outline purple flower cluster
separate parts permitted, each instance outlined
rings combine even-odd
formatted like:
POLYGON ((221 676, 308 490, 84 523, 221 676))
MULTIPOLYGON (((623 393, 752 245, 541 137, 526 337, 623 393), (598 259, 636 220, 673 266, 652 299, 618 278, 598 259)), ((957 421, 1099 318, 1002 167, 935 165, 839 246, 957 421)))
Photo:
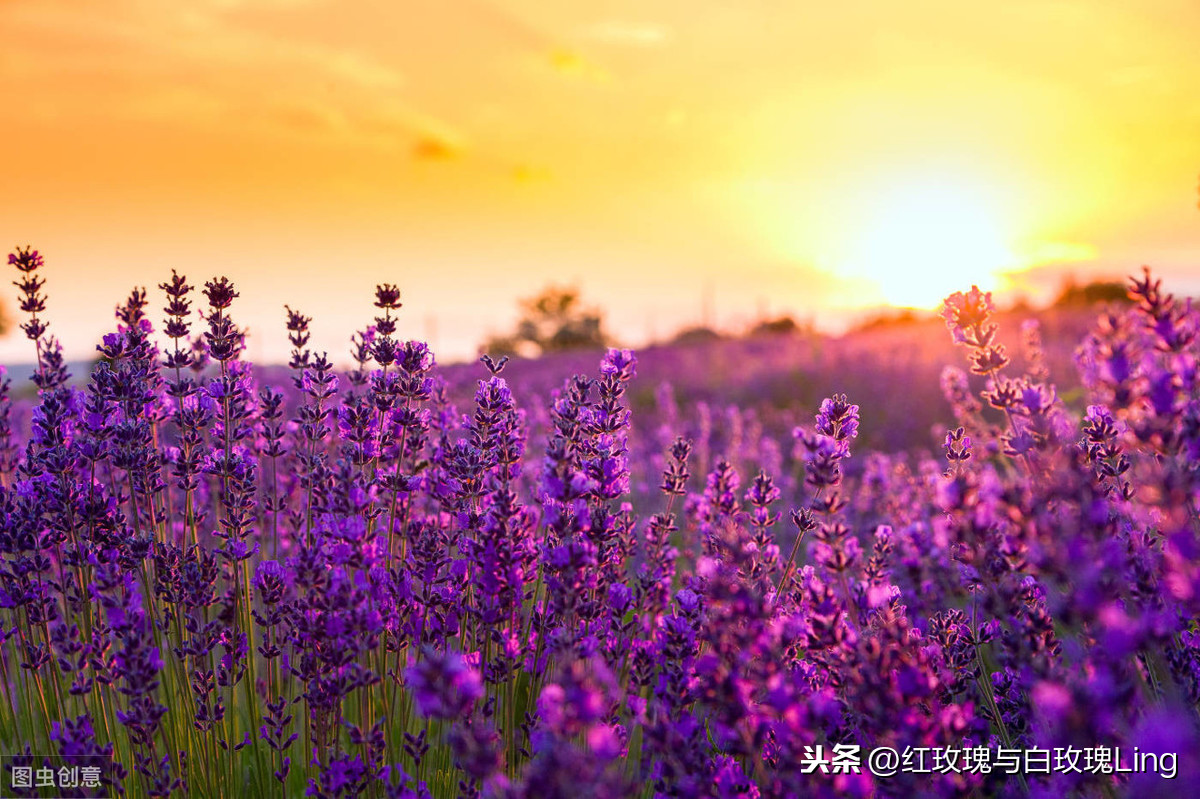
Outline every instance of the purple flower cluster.
POLYGON ((1039 328, 1023 327, 1021 366, 1005 350, 991 297, 976 289, 947 298, 943 315, 970 372, 947 366, 940 381, 950 412, 937 434, 942 454, 882 453, 865 444, 873 410, 832 392, 780 437, 753 408, 679 403, 670 384, 644 396, 632 352, 610 349, 592 374, 574 374, 546 395, 522 391, 509 362, 484 356, 478 380, 449 380, 426 345, 399 337, 400 291, 390 284, 376 289, 377 317, 353 337, 349 373, 309 349, 311 317, 285 309, 292 354, 287 370, 253 369, 234 313, 238 292, 224 277, 204 283, 199 304, 183 275, 164 283, 161 328, 140 288, 121 305, 86 382, 73 384, 45 320, 44 258, 25 248, 9 256, 38 363, 26 401, 0 370, 0 739, 5 752, 115 760, 109 787, 128 796, 266 795, 432 797, 1138 796, 1200 788, 1200 342, 1200 313, 1146 276, 1131 282, 1132 306, 1103 312, 1076 353, 1079 386, 1059 392, 1039 328), (962 767, 876 778, 866 769, 814 769, 814 751, 1044 749, 1052 752, 1103 746, 1179 757, 1173 783, 1155 774, 1080 768, 1018 775, 962 767))

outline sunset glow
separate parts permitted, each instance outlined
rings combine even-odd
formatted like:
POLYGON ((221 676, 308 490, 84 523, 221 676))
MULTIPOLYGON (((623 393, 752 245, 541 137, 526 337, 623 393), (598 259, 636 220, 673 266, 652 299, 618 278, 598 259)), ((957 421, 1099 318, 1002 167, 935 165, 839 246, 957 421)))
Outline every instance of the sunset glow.
MULTIPOLYGON (((36 244, 67 275, 47 313, 91 341, 110 321, 92 311, 99 274, 120 274, 128 285, 155 286, 168 266, 201 280, 222 269, 245 286, 262 354, 286 358, 281 307, 336 306, 314 339, 340 359, 382 279, 403 286, 407 334, 434 336, 445 357, 468 357, 486 334, 510 326, 519 299, 551 283, 576 284, 634 344, 699 321, 709 306, 718 326, 745 326, 763 306, 828 324, 866 304, 934 305, 942 292, 979 282, 1051 294, 1066 276, 1121 276, 1147 262, 1200 291, 1196 177, 1200 170, 1200 5, 1172 0, 1127 4, 1017 2, 985 7, 940 0, 915 6, 877 1, 817 7, 782 3, 549 3, 534 0, 368 3, 315 0, 212 0, 183 4, 120 0, 97 5, 61 0, 0 2, 0 91, 6 99, 0 237, 9 246, 36 244)), ((12 337, 0 340, 0 359, 29 359, 27 349, 12 337)))
POLYGON ((1007 240, 1001 219, 969 185, 935 184, 906 185, 880 195, 861 220, 847 225, 847 253, 833 264, 840 275, 862 279, 866 296, 877 291, 884 303, 901 307, 934 308, 950 293, 973 284, 988 290, 995 288, 1000 274, 1021 267, 1007 240))

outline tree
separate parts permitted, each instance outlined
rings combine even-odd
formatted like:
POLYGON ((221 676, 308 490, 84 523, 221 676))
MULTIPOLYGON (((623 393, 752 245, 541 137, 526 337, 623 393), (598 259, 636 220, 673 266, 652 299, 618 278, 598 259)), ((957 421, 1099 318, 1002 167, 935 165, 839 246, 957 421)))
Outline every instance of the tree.
POLYGON ((513 333, 506 336, 493 337, 486 342, 483 349, 493 355, 532 355, 576 349, 602 348, 611 344, 611 337, 604 331, 602 313, 597 309, 584 306, 576 288, 549 286, 536 296, 521 300, 521 316, 513 333))
POLYGON ((1131 303, 1126 284, 1120 281, 1111 281, 1099 280, 1080 286, 1071 281, 1065 283, 1054 305, 1059 307, 1068 306, 1090 306, 1096 303, 1106 303, 1110 302, 1125 303, 1131 303))
POLYGON ((749 336, 795 335, 803 331, 802 326, 789 316, 784 316, 773 319, 759 321, 749 332, 749 336))
POLYGON ((725 337, 720 333, 704 325, 696 325, 683 328, 673 335, 669 341, 670 344, 679 345, 688 345, 708 343, 721 340, 725 337))

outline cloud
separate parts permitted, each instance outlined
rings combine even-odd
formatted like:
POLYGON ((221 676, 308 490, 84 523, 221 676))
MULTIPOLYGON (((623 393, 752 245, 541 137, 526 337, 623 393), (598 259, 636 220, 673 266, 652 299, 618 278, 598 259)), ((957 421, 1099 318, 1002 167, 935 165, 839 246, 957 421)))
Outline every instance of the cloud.
POLYGON ((611 77, 608 71, 598 64, 586 58, 575 50, 564 48, 553 48, 547 55, 551 67, 560 74, 588 79, 603 83, 608 81, 611 77))
POLYGON ((245 9, 259 9, 284 10, 308 7, 327 3, 330 0, 209 0, 209 5, 218 10, 233 11, 245 9))
POLYGON ((259 30, 221 12, 216 6, 174 7, 168 4, 145 8, 132 4, 106 6, 103 11, 48 2, 43 6, 16 6, 10 20, 16 27, 14 41, 9 51, 26 72, 55 75, 64 71, 122 73, 126 83, 150 84, 155 74, 170 78, 188 69, 202 73, 209 80, 219 75, 230 76, 249 90, 270 79, 278 86, 280 75, 291 81, 324 79, 369 91, 393 91, 406 85, 406 75, 392 65, 351 49, 327 45, 315 39, 286 38, 259 30))
POLYGON ((420 111, 404 96, 410 84, 407 75, 388 60, 364 51, 327 43, 315 37, 283 37, 236 15, 240 10, 312 4, 298 0, 213 0, 184 8, 116 0, 104 12, 82 8, 73 14, 69 5, 49 0, 43 5, 21 5, 11 17, 18 36, 0 70, 0 90, 13 85, 33 100, 26 103, 45 121, 99 119, 110 125, 147 122, 212 131, 225 138, 284 136, 394 150, 412 146, 417 158, 442 160, 463 149, 463 139, 453 127, 420 111))
POLYGON ((610 20, 592 25, 587 31, 588 38, 607 43, 639 47, 654 47, 666 44, 672 37, 671 29, 660 24, 610 20))
POLYGON ((348 124, 344 116, 335 109, 325 104, 309 102, 289 102, 274 105, 265 116, 270 121, 281 125, 286 129, 299 134, 324 136, 344 131, 348 124))
POLYGON ((414 159, 421 161, 445 161, 452 160, 458 157, 461 151, 461 146, 456 143, 436 134, 426 133, 419 136, 414 143, 411 151, 414 159))

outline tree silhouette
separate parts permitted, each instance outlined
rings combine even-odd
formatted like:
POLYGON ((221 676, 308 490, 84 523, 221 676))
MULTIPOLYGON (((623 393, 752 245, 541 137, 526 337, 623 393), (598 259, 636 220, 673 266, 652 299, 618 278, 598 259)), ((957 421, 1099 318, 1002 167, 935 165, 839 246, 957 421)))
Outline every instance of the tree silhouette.
POLYGON ((597 309, 583 305, 578 289, 567 287, 549 286, 536 296, 521 301, 521 316, 513 333, 506 336, 493 337, 486 342, 483 350, 494 355, 532 355, 576 349, 602 348, 610 344, 611 339, 604 329, 602 313, 597 309))

